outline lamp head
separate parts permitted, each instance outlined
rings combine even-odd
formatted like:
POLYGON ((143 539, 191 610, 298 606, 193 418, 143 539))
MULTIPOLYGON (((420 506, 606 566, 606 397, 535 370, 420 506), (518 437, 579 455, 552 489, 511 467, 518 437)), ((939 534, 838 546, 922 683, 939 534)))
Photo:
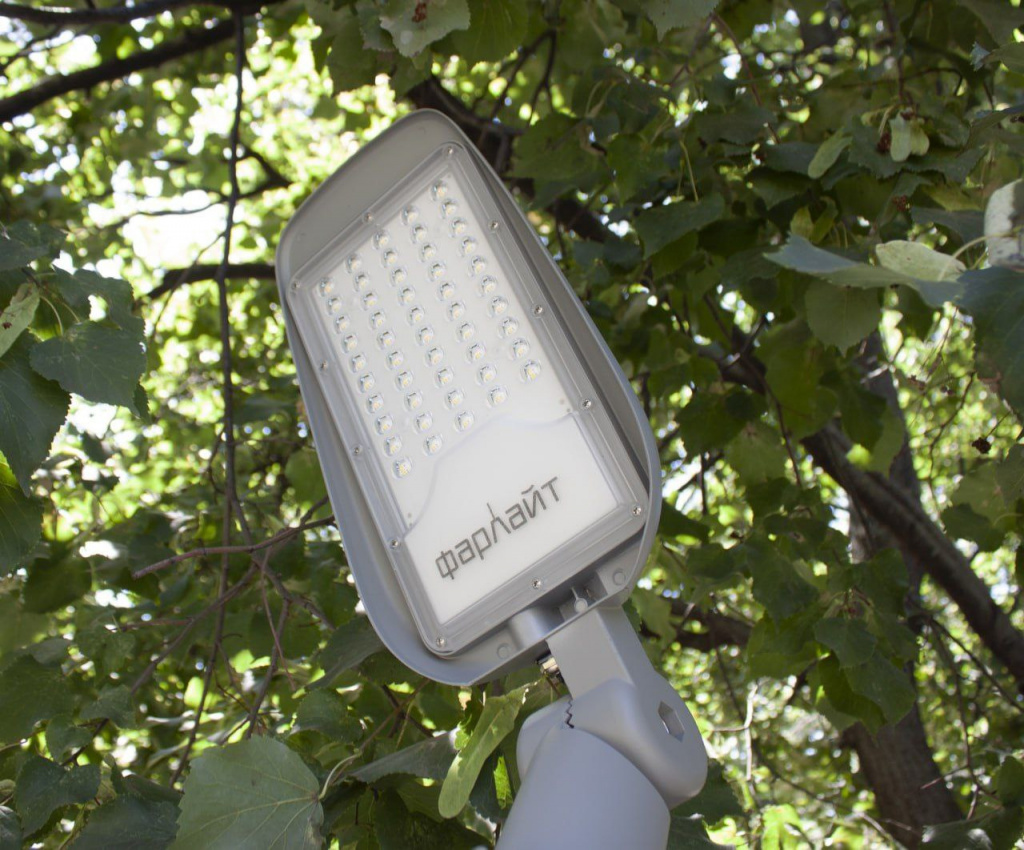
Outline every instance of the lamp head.
POLYGON ((548 636, 591 607, 624 602, 643 566, 656 529, 661 499, 659 465, 650 428, 627 381, 569 285, 497 175, 453 123, 435 111, 420 111, 400 121, 364 147, 315 192, 290 221, 277 251, 277 277, 301 390, 352 573, 369 617, 386 645, 404 664, 433 679, 460 684, 482 681, 537 659, 548 636))

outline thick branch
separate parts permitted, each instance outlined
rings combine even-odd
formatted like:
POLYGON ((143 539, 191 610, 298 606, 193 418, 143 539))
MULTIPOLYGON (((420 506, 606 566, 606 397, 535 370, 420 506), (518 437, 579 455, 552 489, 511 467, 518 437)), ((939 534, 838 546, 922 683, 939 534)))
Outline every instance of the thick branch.
POLYGON ((115 81, 135 72, 157 67, 167 62, 199 51, 230 38, 233 30, 231 21, 224 21, 208 28, 196 28, 186 31, 181 37, 165 42, 151 50, 139 51, 123 59, 118 59, 68 74, 52 75, 30 88, 0 100, 0 123, 9 121, 16 117, 27 113, 50 100, 77 91, 87 91, 100 84, 115 81))
MULTIPOLYGON (((147 293, 143 298, 149 300, 157 298, 185 284, 216 279, 220 268, 220 264, 197 264, 190 267, 169 269, 164 271, 162 282, 147 293)), ((232 263, 227 266, 226 279, 275 280, 275 270, 273 265, 265 263, 232 263)))
POLYGON ((152 0, 132 6, 122 6, 102 8, 86 8, 82 9, 33 7, 0 1, 0 16, 32 23, 59 25, 72 25, 114 22, 128 22, 138 19, 155 16, 163 12, 183 7, 197 5, 195 0, 152 0))

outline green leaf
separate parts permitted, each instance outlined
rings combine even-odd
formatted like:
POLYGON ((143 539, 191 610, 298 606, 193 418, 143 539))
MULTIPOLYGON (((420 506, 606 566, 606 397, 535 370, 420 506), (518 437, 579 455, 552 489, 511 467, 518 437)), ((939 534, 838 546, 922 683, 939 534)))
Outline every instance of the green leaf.
POLYGON ((12 743, 28 736, 39 721, 73 710, 75 701, 59 669, 43 666, 33 658, 25 656, 16 660, 0 672, 0 744, 12 743))
POLYGON ((581 181, 601 164, 596 153, 589 149, 586 125, 568 116, 551 113, 529 127, 516 144, 514 173, 519 176, 548 181, 581 181))
POLYGON ((975 334, 975 361, 982 378, 993 386, 1020 416, 1024 418, 1024 323, 1020 322, 1024 313, 1024 275, 1005 268, 991 268, 978 271, 968 271, 961 278, 967 284, 959 305, 973 317, 975 334))
POLYGON ((468 29, 461 29, 452 34, 451 43, 454 50, 462 59, 471 65, 483 61, 496 61, 510 54, 522 45, 526 36, 529 17, 529 8, 518 0, 468 0, 470 18, 468 29))
POLYGON ((374 810, 375 837, 383 850, 469 850, 482 846, 481 834, 470 831, 455 821, 438 821, 422 813, 409 810, 397 792, 389 791, 382 795, 374 810))
POLYGON ((914 704, 916 695, 906 673, 898 668, 885 658, 876 653, 863 663, 843 668, 851 688, 854 692, 872 701, 881 710, 888 724, 894 724, 904 717, 914 704))
POLYGON ((136 413, 135 390, 146 367, 146 358, 139 335, 135 332, 112 328, 96 322, 81 322, 68 329, 64 335, 52 338, 33 347, 31 354, 31 366, 40 374, 59 383, 66 391, 75 393, 90 401, 120 405, 136 413))
POLYGON ((24 492, 28 495, 32 473, 48 456, 53 438, 64 422, 69 404, 69 397, 56 383, 46 380, 33 370, 30 364, 30 353, 35 345, 29 334, 22 334, 0 361, 0 449, 24 492))
POLYGON ((0 805, 0 850, 21 850, 22 846, 23 833, 16 813, 6 806, 0 805))
POLYGON ((148 800, 133 796, 121 796, 98 808, 90 815, 85 827, 71 846, 72 850, 134 850, 144 847, 148 850, 166 850, 173 842, 177 829, 178 808, 172 803, 148 800))
POLYGON ((397 774, 406 774, 426 779, 443 780, 447 775, 456 755, 452 734, 440 734, 399 750, 352 771, 350 775, 357 780, 368 783, 373 783, 386 776, 397 774))
POLYGON ((724 212, 724 201, 720 195, 712 195, 696 202, 681 201, 651 208, 641 213, 636 220, 636 230, 643 243, 645 259, 649 257, 691 232, 697 231, 721 218, 724 212))
POLYGON ((1005 267, 1024 272, 1024 180, 1017 180, 998 189, 991 195, 986 206, 984 217, 984 231, 989 263, 993 266, 1005 267))
POLYGON ((381 26, 392 35, 395 46, 403 56, 412 57, 454 30, 463 30, 470 26, 470 10, 466 0, 433 0, 427 3, 421 3, 417 0, 388 0, 381 12, 381 26))
POLYGON ((253 738, 206 751, 194 760, 184 786, 177 837, 172 846, 177 850, 233 850, 240 847, 257 846, 266 850, 312 850, 322 845, 319 829, 323 819, 323 811, 318 798, 319 786, 316 778, 298 755, 280 742, 269 738, 253 738))
POLYGON ((904 162, 912 155, 922 156, 927 153, 930 145, 928 137, 920 120, 916 118, 905 119, 902 115, 898 115, 889 122, 891 137, 890 155, 895 162, 904 162))
POLYGON ((0 314, 0 358, 6 352, 20 335, 30 324, 34 316, 40 300, 39 289, 36 284, 30 282, 22 284, 12 297, 8 305, 0 314))
POLYGON ((820 179, 835 163, 841 154, 850 144, 852 140, 849 134, 845 129, 841 129, 832 135, 824 142, 818 148, 808 167, 808 175, 814 179, 820 179))
MULTIPOLYGON (((329 72, 336 93, 346 92, 372 83, 378 71, 379 60, 378 55, 364 44, 364 37, 358 17, 349 5, 337 10, 332 3, 311 0, 309 6, 311 18, 322 27, 322 35, 318 43, 323 43, 329 51, 324 64, 329 72)), ((377 17, 377 9, 373 8, 373 16, 377 17)))
POLYGON ((724 451, 725 459, 738 474, 744 484, 757 483, 784 476, 788 457, 776 431, 763 422, 757 421, 746 424, 734 439, 727 444, 724 451))
POLYGON ((22 590, 23 607, 27 611, 34 613, 45 613, 56 610, 79 599, 88 592, 92 584, 92 574, 88 563, 71 555, 65 550, 52 551, 58 547, 53 547, 49 557, 35 559, 28 567, 28 575, 22 590))
POLYGON ((7 464, 0 460, 0 577, 4 576, 18 568, 40 539, 43 512, 41 503, 36 499, 25 495, 15 479, 14 475, 7 464))
POLYGON ((815 336, 827 345, 833 345, 844 352, 864 339, 877 328, 881 317, 881 309, 877 293, 870 290, 834 286, 828 283, 815 281, 809 285, 805 297, 808 324, 815 336))
POLYGON ((58 762, 62 761, 68 753, 86 745, 93 740, 93 735, 89 730, 74 724, 69 714, 56 715, 47 723, 45 736, 47 748, 52 759, 58 762))
POLYGON ((439 799, 439 810, 443 817, 450 818, 458 814, 466 804, 484 763, 505 737, 513 730, 516 719, 524 702, 528 686, 524 686, 501 696, 489 698, 467 742, 453 762, 443 783, 439 799))
POLYGON ((708 774, 704 785, 698 795, 674 808, 672 812, 673 821, 678 817, 687 818, 697 815, 706 823, 713 826, 727 817, 739 817, 743 815, 744 809, 733 788, 725 776, 722 763, 712 760, 708 763, 708 774))
POLYGON ((141 317, 134 314, 134 299, 131 285, 126 281, 115 278, 109 278, 89 270, 79 270, 70 272, 55 266, 53 272, 55 276, 58 291, 65 302, 77 315, 80 322, 89 319, 91 308, 91 296, 101 298, 105 305, 106 318, 123 330, 133 332, 141 342, 145 323, 141 317))
POLYGON ((689 27, 700 22, 714 11, 718 4, 718 0, 648 0, 643 5, 643 9, 655 26, 659 40, 663 39, 668 32, 673 29, 689 27))
POLYGON ((815 625, 814 632, 818 641, 833 651, 843 667, 848 667, 866 662, 873 654, 877 645, 877 641, 860 620, 832 617, 821 620, 815 625))
POLYGON ((895 240, 877 245, 875 251, 881 266, 918 279, 938 281, 954 279, 966 270, 966 266, 959 260, 951 256, 936 251, 920 243, 901 240, 895 240))
POLYGON ((357 718, 348 714, 348 703, 336 692, 325 690, 314 690, 302 699, 296 712, 295 727, 297 731, 315 730, 333 739, 343 741, 355 741, 362 735, 362 728, 357 718))
POLYGON ((122 729, 129 729, 135 727, 135 713, 129 688, 124 685, 104 687, 95 701, 84 706, 80 712, 80 720, 85 721, 99 719, 106 719, 111 721, 118 727, 122 729))
POLYGON ((1000 765, 995 778, 996 793, 1004 806, 1024 806, 1024 764, 1018 759, 1009 755, 1000 765))
POLYGON ((48 247, 43 243, 27 244, 15 238, 11 238, 11 230, 0 229, 0 271, 4 271, 23 267, 48 253, 48 247))
POLYGON ((777 621, 785 620, 813 602, 818 598, 818 590, 808 583, 793 564, 777 553, 764 547, 758 547, 756 551, 751 548, 747 557, 748 567, 753 578, 753 595, 765 608, 771 617, 777 621))
POLYGON ((73 766, 68 770, 53 762, 37 756, 30 756, 23 765, 17 777, 14 801, 21 818, 24 831, 28 834, 34 833, 44 825, 53 813, 64 806, 89 802, 98 793, 100 780, 100 769, 98 765, 73 766))
POLYGON ((310 688, 327 687, 339 675, 357 665, 373 654, 382 650, 384 646, 368 618, 358 615, 335 629, 319 657, 319 662, 324 671, 324 676, 310 684, 310 688))

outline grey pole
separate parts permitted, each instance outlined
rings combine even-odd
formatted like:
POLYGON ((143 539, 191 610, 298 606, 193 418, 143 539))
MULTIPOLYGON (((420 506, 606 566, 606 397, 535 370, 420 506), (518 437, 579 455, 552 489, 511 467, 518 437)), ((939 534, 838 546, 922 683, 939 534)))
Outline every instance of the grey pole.
POLYGON ((676 691, 654 670, 633 627, 619 606, 593 609, 548 639, 548 645, 571 694, 530 717, 523 727, 516 751, 523 784, 501 836, 499 850, 536 850, 552 846, 564 850, 665 850, 672 807, 698 793, 706 778, 707 760, 703 743, 692 716, 676 691))

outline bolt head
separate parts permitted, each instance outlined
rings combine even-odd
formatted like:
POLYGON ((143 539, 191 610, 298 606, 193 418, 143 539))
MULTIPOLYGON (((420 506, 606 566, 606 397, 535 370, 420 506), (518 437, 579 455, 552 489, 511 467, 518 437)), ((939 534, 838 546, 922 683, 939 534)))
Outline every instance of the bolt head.
POLYGON ((327 361, 321 361, 319 365, 320 372, 321 371, 325 371, 328 369, 328 365, 327 361))
POLYGON ((592 408, 593 404, 592 399, 584 399, 582 403, 582 408, 588 410, 592 408))
POLYGON ((445 155, 450 156, 454 155, 455 151, 455 150, 454 146, 449 146, 445 148, 445 155))
POLYGON ((639 505, 634 505, 631 510, 632 516, 640 516, 643 511, 642 507, 639 505))
POLYGON ((542 579, 534 579, 531 584, 534 589, 540 589, 543 585, 542 579))
POLYGON ((500 222, 497 220, 493 220, 489 222, 489 227, 491 231, 496 231, 500 229, 500 222))
POLYGON ((446 644, 446 639, 443 637, 437 637, 435 643, 439 648, 443 648, 446 644))
POLYGON ((394 538, 389 541, 390 548, 395 549, 399 548, 400 544, 400 540, 394 538))
POLYGON ((544 307, 541 305, 536 305, 533 309, 534 315, 539 316, 544 313, 544 307))
POLYGON ((370 212, 366 212, 363 217, 364 222, 369 223, 373 221, 375 216, 370 212))
POLYGON ((353 455, 357 456, 361 455, 363 450, 361 446, 355 446, 353 449, 353 455))

